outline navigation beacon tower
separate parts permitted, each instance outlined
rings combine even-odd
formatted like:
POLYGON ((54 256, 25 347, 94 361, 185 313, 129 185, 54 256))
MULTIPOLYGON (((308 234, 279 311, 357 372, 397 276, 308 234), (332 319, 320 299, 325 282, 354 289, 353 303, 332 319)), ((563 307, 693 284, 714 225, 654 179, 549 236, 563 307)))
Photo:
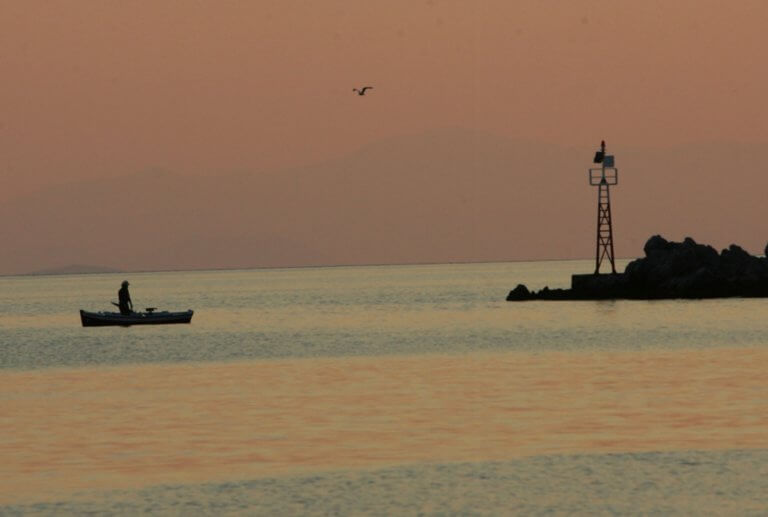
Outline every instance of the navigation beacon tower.
POLYGON ((618 170, 614 165, 614 156, 605 154, 606 146, 603 140, 599 149, 595 154, 593 162, 602 166, 600 168, 589 168, 589 182, 591 186, 598 186, 598 200, 596 246, 596 258, 595 275, 599 274, 600 269, 603 259, 607 258, 610 262, 612 273, 616 274, 614 255, 613 236, 609 186, 618 184, 618 170))

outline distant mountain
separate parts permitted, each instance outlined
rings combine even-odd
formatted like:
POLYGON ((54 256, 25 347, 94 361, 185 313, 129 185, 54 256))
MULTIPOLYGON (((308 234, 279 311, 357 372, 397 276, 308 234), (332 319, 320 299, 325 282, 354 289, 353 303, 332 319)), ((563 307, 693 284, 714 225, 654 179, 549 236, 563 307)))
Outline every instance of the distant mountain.
POLYGON ((77 274, 115 273, 119 273, 124 272, 121 270, 104 266, 84 265, 78 265, 74 264, 55 268, 46 269, 30 272, 24 274, 31 275, 54 275, 77 274))
MULTIPOLYGON (((495 134, 456 129, 403 136, 377 142, 337 159, 304 167, 202 177, 177 173, 147 172, 121 178, 101 178, 58 185, 0 204, 0 233, 3 237, 0 274, 44 269, 53 263, 92 264, 117 263, 127 270, 150 270, 326 265, 523 260, 585 258, 594 254, 597 191, 588 185, 587 172, 595 149, 569 149, 505 139, 495 134)), ((737 241, 754 253, 763 251, 768 233, 759 223, 764 219, 763 194, 768 188, 768 177, 759 167, 766 148, 758 144, 706 145, 647 150, 612 148, 620 171, 620 184, 611 191, 617 257, 639 257, 647 235, 662 233, 674 239, 689 236, 723 247, 737 241)))
MULTIPOLYGON (((591 197, 581 175, 574 174, 573 164, 583 162, 579 154, 560 149, 547 149, 466 130, 444 130, 381 141, 336 160, 298 168, 200 177, 171 173, 148 172, 118 179, 100 178, 54 186, 0 205, 0 233, 8 243, 0 257, 0 273, 45 269, 53 259, 60 263, 119 263, 128 270, 222 268, 348 264, 500 260, 573 256, 577 232, 568 232, 564 237, 548 236, 539 228, 554 225, 562 211, 575 212, 580 201, 576 196, 551 203, 548 190, 554 183, 564 183, 570 192, 578 185, 584 192, 584 201, 591 197)), ((593 219, 590 202, 584 219, 593 219)), ((591 235, 591 226, 584 224, 585 235, 591 235)))

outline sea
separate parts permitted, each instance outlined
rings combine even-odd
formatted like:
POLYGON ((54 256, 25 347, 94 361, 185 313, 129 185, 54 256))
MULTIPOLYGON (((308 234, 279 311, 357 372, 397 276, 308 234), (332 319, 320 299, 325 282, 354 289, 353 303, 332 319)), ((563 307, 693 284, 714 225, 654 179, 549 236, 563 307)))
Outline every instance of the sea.
POLYGON ((526 262, 0 277, 0 515, 768 515, 768 299, 505 302, 507 292, 521 282, 534 289, 569 286, 571 274, 592 272, 591 261, 526 262), (190 325, 82 328, 78 310, 109 310, 123 279, 129 280, 135 307, 196 311, 190 325))

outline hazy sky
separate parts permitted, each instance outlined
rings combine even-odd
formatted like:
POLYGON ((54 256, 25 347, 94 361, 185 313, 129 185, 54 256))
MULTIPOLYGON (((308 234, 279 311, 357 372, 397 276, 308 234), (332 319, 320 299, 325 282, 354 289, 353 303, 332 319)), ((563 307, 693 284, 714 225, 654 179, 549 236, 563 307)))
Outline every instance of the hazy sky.
MULTIPOLYGON (((326 189, 338 188, 331 165, 370 146, 409 141, 418 148, 419 139, 445 130, 467 130, 510 142, 579 151, 571 165, 592 215, 594 200, 583 174, 597 143, 606 138, 626 178, 643 178, 649 171, 631 170, 625 156, 647 150, 685 154, 685 149, 722 150, 724 164, 735 146, 749 145, 758 161, 762 149, 768 150, 768 68, 764 64, 768 40, 768 2, 760 0, 574 1, 447 0, 327 1, 0 1, 0 202, 29 204, 46 197, 38 192, 86 178, 119 179, 112 188, 150 171, 162 170, 180 178, 222 178, 241 173, 257 180, 289 169, 323 167, 326 189), (352 87, 375 86, 364 98, 352 94, 352 87)), ((22 264, 55 266, 81 257, 64 241, 44 251, 38 243, 63 238, 54 219, 48 231, 35 227, 37 246, 27 247, 24 219, 4 225, 4 247, 16 255, 12 262, 0 263, 0 272, 23 270, 22 264)), ((456 256, 481 260, 589 257, 594 243, 585 241, 584 250, 544 248, 537 242, 516 242, 513 248, 479 254, 449 252, 464 247, 459 237, 431 255, 426 251, 413 259, 450 260, 456 256)), ((705 226, 680 229, 719 243, 749 225, 752 247, 768 239, 768 227, 745 213, 737 191, 720 207, 701 207, 693 200, 686 210, 734 211, 741 219, 715 231, 705 226)), ((724 185, 700 185, 700 160, 679 160, 675 168, 675 189, 694 183, 697 195, 718 200, 724 185)), ((624 212, 625 255, 639 254, 643 238, 666 229, 639 227, 634 221, 642 219, 642 199, 634 199, 637 213, 624 212)), ((106 261, 115 266, 152 268, 151 260, 106 260, 114 250, 78 241, 84 259, 106 261)), ((721 173, 742 175, 741 188, 767 188, 762 161, 721 173)), ((510 200, 517 186, 533 175, 550 174, 544 150, 539 170, 523 170, 512 160, 509 164, 510 200)), ((445 156, 435 155, 432 170, 412 170, 424 198, 430 196, 445 156)), ((520 216, 519 224, 533 225, 556 241, 571 230, 520 216)), ((201 266, 257 265, 233 251, 201 266)), ((298 222, 283 238, 302 241, 301 218, 313 219, 325 206, 315 205, 313 214, 293 213, 298 222)), ((408 239, 395 243, 404 255, 385 257, 362 253, 355 261, 407 260, 408 239)), ((558 204, 575 193, 554 183, 542 201, 558 204)), ((274 251, 270 265, 306 263, 300 255, 274 251)), ((69 232, 94 215, 78 201, 69 232)), ((329 262, 345 261, 343 239, 321 259, 329 262)), ((476 221, 473 232, 498 231, 491 221, 476 221)), ((137 233, 131 248, 157 246, 157 240, 143 242, 137 233)), ((133 207, 163 217, 162 206, 133 207)), ((584 218, 585 235, 593 234, 593 215, 584 218)), ((354 193, 376 200, 377 188, 354 193)), ((366 214, 349 213, 349 217, 364 225, 366 214)), ((641 192, 668 189, 662 181, 641 192)), ((631 205, 632 189, 620 194, 631 205)), ((484 174, 481 164, 467 176, 484 174)), ((261 214, 276 221, 282 213, 261 214)), ((239 232, 247 240, 248 223, 239 232)))

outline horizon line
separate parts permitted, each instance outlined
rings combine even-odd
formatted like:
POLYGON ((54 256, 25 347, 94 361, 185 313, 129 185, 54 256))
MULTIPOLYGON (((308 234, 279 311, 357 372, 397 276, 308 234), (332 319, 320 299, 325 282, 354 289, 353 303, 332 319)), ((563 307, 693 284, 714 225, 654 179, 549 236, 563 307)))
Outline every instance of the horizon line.
MULTIPOLYGON (((273 270, 282 269, 314 269, 368 267, 381 267, 448 265, 498 264, 532 262, 581 261, 594 259, 590 258, 579 258, 563 259, 557 258, 535 259, 505 260, 454 261, 442 262, 413 262, 389 263, 341 264, 296 265, 290 266, 263 266, 241 267, 226 267, 163 269, 122 270, 109 272, 102 271, 84 272, 61 272, 57 273, 39 272, 7 273, 0 273, 0 278, 15 277, 21 277, 91 275, 139 274, 154 273, 165 273, 233 271, 273 270)), ((639 257, 617 257, 616 260, 633 260, 639 257)))

